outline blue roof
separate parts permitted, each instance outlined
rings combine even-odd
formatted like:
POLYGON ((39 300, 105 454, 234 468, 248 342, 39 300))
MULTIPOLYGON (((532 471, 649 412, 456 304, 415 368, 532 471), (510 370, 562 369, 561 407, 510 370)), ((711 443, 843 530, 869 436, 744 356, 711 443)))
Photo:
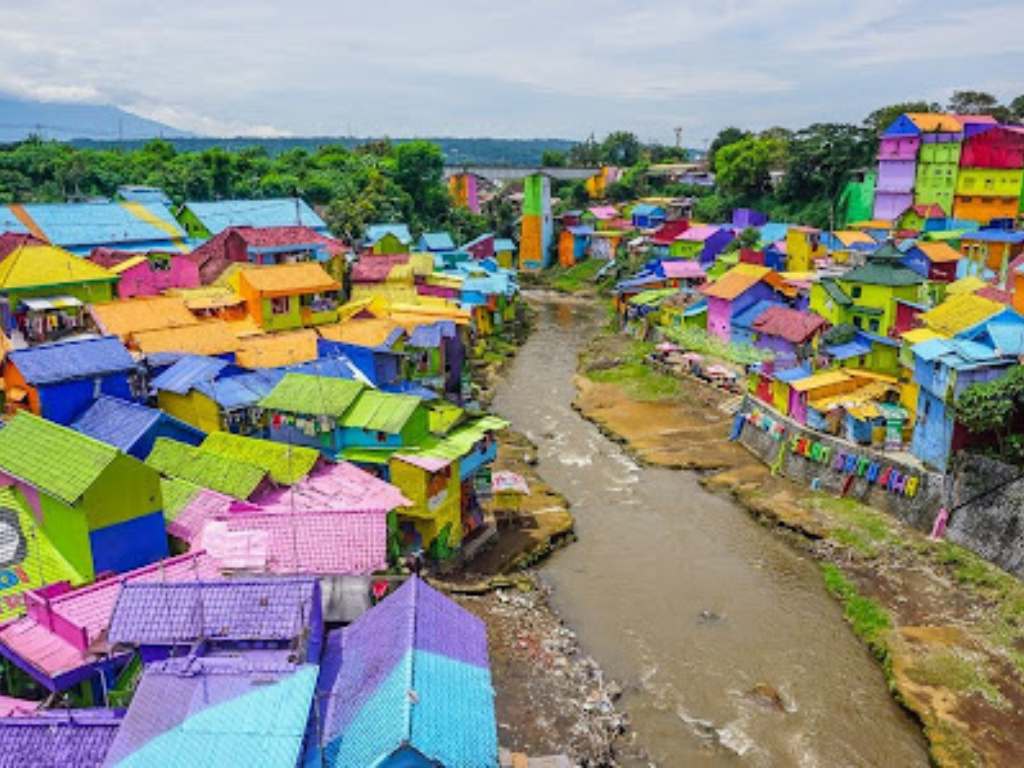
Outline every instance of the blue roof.
POLYGON ((447 251, 455 249, 455 244, 451 236, 448 232, 433 232, 429 233, 425 233, 421 236, 421 240, 428 251, 447 251))
POLYGON ((0 232, 12 232, 22 234, 28 233, 28 229, 24 225, 14 214, 8 206, 0 206, 0 232))
POLYGON ((812 375, 810 369, 804 366, 799 366, 772 373, 774 379, 788 383, 806 378, 812 375))
POLYGON ((871 344, 866 340, 858 339, 842 344, 825 347, 825 351, 832 357, 837 360, 844 360, 871 353, 871 344))
POLYGON ((219 358, 193 355, 187 355, 180 358, 166 370, 152 380, 151 385, 153 389, 158 391, 163 390, 183 395, 187 393, 199 383, 214 380, 230 363, 219 358))
POLYGON ((857 331, 858 337, 862 337, 871 343, 875 343, 893 347, 899 347, 903 344, 899 340, 862 330, 857 331))
POLYGON ((366 227, 364 238, 364 242, 371 246, 387 234, 393 234, 404 245, 412 244, 412 237, 406 224, 371 224, 366 227))
POLYGON ((412 332, 407 342, 407 346, 419 348, 437 348, 441 346, 443 339, 456 337, 456 324, 452 321, 439 321, 431 324, 418 326, 412 332))
POLYGON ((588 236, 594 234, 594 227, 589 225, 579 225, 566 228, 574 236, 588 236))
POLYGON ((768 300, 761 300, 752 305, 732 318, 731 325, 737 326, 741 328, 751 328, 758 317, 771 307, 779 306, 779 302, 768 300))
POLYGON ((1015 244, 1024 243, 1024 232, 1020 231, 1000 230, 979 230, 964 234, 964 238, 972 240, 1015 244))
POLYGON ((513 240, 509 239, 495 239, 494 244, 494 248, 496 252, 509 251, 515 250, 515 245, 513 240))
POLYGON ((272 390, 286 373, 281 369, 267 369, 249 373, 221 378, 215 381, 198 383, 194 388, 214 401, 224 409, 233 409, 255 405, 272 390))
POLYGON ((191 431, 200 439, 205 435, 202 431, 159 410, 113 397, 102 396, 70 426, 77 431, 127 452, 154 426, 161 421, 171 421, 184 430, 191 431))
POLYGON ((187 235, 174 218, 167 206, 158 203, 142 204, 146 214, 159 220, 160 226, 132 213, 124 204, 113 202, 96 203, 75 203, 29 204, 23 206, 24 210, 36 224, 49 242, 67 248, 144 243, 153 245, 168 244, 174 239, 183 240, 187 235))
POLYGON ((9 357, 29 385, 38 385, 83 378, 89 378, 113 373, 130 371, 136 367, 136 362, 118 338, 111 336, 50 344, 11 352, 9 357))
POLYGON ((706 297, 702 297, 698 301, 686 308, 683 312, 684 317, 688 317, 703 313, 707 311, 707 301, 706 297))
POLYGON ((366 379, 358 367, 346 356, 342 354, 336 354, 329 357, 325 357, 299 364, 288 366, 281 369, 289 373, 296 373, 342 379, 366 379))
POLYGON ((912 351, 914 355, 927 362, 939 361, 951 368, 963 370, 981 367, 1010 361, 1001 358, 996 351, 982 344, 960 339, 931 339, 913 346, 912 351))
POLYGON ((632 216, 641 215, 652 216, 650 215, 659 214, 664 215, 665 211, 662 207, 650 204, 641 203, 634 206, 631 211, 632 216))
POLYGON ((767 245, 785 239, 787 235, 790 224, 774 222, 769 222, 757 228, 759 233, 759 243, 767 245))
POLYGON ((123 185, 118 187, 117 193, 120 198, 127 201, 148 204, 153 203, 170 206, 172 201, 161 188, 141 185, 123 185))
POLYGON ((1020 321, 1019 316, 1016 322, 1008 320, 995 320, 986 324, 985 329, 996 350, 1005 355, 1011 355, 1018 356, 1024 353, 1024 324, 1020 321))
POLYGON ((275 199, 228 200, 209 202, 185 202, 185 208, 193 214, 212 235, 218 234, 225 229, 232 226, 270 227, 277 226, 305 226, 317 230, 326 230, 326 224, 305 201, 299 198, 279 198, 275 199))
POLYGON ((382 392, 394 394, 402 394, 414 396, 426 401, 438 400, 439 396, 436 392, 414 382, 406 381, 400 381, 396 383, 384 385, 380 388, 382 392))

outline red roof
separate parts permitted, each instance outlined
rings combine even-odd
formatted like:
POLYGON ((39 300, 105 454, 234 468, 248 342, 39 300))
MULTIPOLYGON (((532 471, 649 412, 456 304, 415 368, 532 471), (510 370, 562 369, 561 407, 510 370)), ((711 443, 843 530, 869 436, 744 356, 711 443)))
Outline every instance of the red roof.
POLYGON ((989 285, 979 289, 974 292, 975 295, 1004 304, 1009 305, 1012 301, 1012 294, 1008 291, 999 288, 993 285, 989 285))
POLYGON ((942 206, 936 203, 929 204, 917 204, 912 206, 912 210, 918 215, 924 218, 945 218, 946 214, 942 206))
MULTIPOLYGON (((227 261, 227 245, 231 237, 239 237, 250 247, 265 248, 285 246, 318 244, 324 246, 331 255, 340 255, 348 250, 345 244, 338 240, 321 234, 308 227, 302 226, 262 227, 236 226, 226 228, 190 253, 188 257, 202 269, 208 263, 216 259, 227 261)), ((204 282, 212 281, 217 275, 204 275, 204 282)))
POLYGON ((657 229, 650 238, 651 244, 669 246, 677 237, 688 229, 690 225, 689 220, 683 219, 666 222, 657 229))
POLYGON ((0 259, 4 258, 23 245, 46 245, 45 241, 41 240, 33 235, 25 233, 5 232, 0 235, 0 259))
POLYGON ((409 263, 410 254, 392 254, 390 255, 363 255, 351 268, 351 278, 354 283, 377 283, 384 282, 394 267, 409 263))
POLYGON ((94 247, 88 257, 89 261, 107 268, 113 267, 123 262, 138 256, 147 256, 159 254, 172 257, 185 255, 179 252, 162 250, 132 251, 122 250, 106 247, 94 247))
POLYGON ((753 330, 759 333, 780 337, 793 343, 804 343, 823 327, 827 322, 815 313, 805 312, 782 306, 773 306, 761 313, 753 324, 753 330))

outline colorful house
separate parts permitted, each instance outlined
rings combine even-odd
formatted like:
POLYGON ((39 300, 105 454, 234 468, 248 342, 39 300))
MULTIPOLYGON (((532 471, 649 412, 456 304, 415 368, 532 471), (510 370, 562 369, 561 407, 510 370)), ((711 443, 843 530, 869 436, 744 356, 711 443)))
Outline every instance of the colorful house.
POLYGON ((331 456, 336 456, 345 446, 341 419, 365 388, 361 382, 299 374, 286 374, 280 381, 260 402, 260 406, 267 414, 269 436, 273 440, 290 444, 311 446, 331 456))
POLYGON ((398 519, 400 543, 403 551, 425 550, 435 559, 447 559, 456 549, 462 540, 461 511, 461 488, 457 462, 441 457, 422 456, 414 454, 394 454, 389 461, 389 478, 412 502, 411 506, 400 511, 398 519))
POLYGON ((633 206, 630 212, 631 221, 634 228, 641 229, 654 229, 664 224, 666 217, 666 212, 661 206, 645 203, 641 203, 633 206))
POLYGON ((292 366, 314 361, 318 358, 318 336, 313 328, 267 334, 260 334, 241 337, 235 356, 235 364, 250 369, 259 369, 292 366))
POLYGON ((143 463, 111 446, 23 411, 16 415, 0 433, 0 476, 8 486, 14 487, 40 520, 40 528, 75 571, 87 579, 106 571, 123 572, 168 556, 163 519, 159 475, 143 463))
POLYGON ((738 230, 761 227, 767 223, 768 219, 767 215, 754 209, 746 208, 738 208, 733 210, 732 215, 732 226, 738 230))
POLYGON ((156 296, 167 290, 196 288, 200 285, 199 269, 184 253, 153 251, 141 253, 115 250, 107 248, 94 248, 89 257, 91 262, 108 269, 119 277, 117 285, 117 295, 121 300, 139 296, 156 296))
POLYGON ((755 346, 773 351, 777 356, 788 357, 795 357, 799 348, 814 344, 816 340, 827 327, 826 321, 821 317, 811 312, 797 310, 787 306, 776 304, 767 308, 753 321, 752 330, 756 337, 755 346))
POLYGON ((558 242, 558 258, 559 266, 566 268, 570 267, 586 259, 594 230, 591 226, 584 225, 565 228, 559 233, 558 242))
POLYGON ((669 256, 677 258, 695 259, 705 265, 712 262, 736 236, 730 227, 698 224, 692 225, 676 237, 669 249, 669 256))
POLYGON ((469 253, 472 259, 478 261, 493 258, 495 254, 495 245, 496 239, 494 235, 490 233, 484 233, 461 246, 460 251, 469 253))
POLYGON ((267 331, 287 330, 337 321, 338 293, 341 285, 328 275, 318 263, 297 263, 262 268, 244 269, 239 274, 239 292, 245 299, 249 314, 260 327, 267 331))
POLYGON ((822 240, 821 230, 809 227, 797 226, 792 226, 787 229, 786 240, 786 270, 792 272, 809 272, 814 270, 816 260, 823 259, 827 256, 828 251, 822 240))
POLYGON ((421 398, 408 395, 392 394, 364 389, 352 405, 340 419, 341 434, 338 438, 345 458, 358 464, 378 465, 386 463, 391 454, 402 449, 420 446, 429 434, 429 414, 421 398))
POLYGON ((429 252, 433 253, 453 251, 457 248, 449 232, 433 232, 423 233, 417 243, 416 250, 423 252, 429 252))
POLYGON ((1021 193, 1024 186, 1024 127, 991 125, 965 138, 961 154, 953 212, 954 218, 975 221, 985 224, 997 219, 1008 219, 1015 222, 1021 208, 1021 193))
POLYGON ((252 200, 224 200, 204 202, 186 202, 178 213, 178 218, 192 238, 210 238, 231 227, 307 227, 324 234, 328 231, 327 225, 306 202, 299 198, 275 198, 252 200))
POLYGON ((853 222, 871 219, 875 193, 876 173, 867 171, 859 171, 854 173, 852 178, 845 185, 836 204, 837 221, 840 226, 847 226, 853 222))
POLYGON ((782 298, 781 294, 789 292, 779 275, 766 267, 747 264, 738 264, 723 275, 716 282, 703 286, 700 290, 707 298, 707 331, 723 341, 730 342, 732 318, 760 301, 782 298))
MULTIPOLYGON (((917 203, 906 210, 896 221, 896 225, 899 230, 906 231, 920 232, 940 229, 947 216, 942 206, 934 203, 917 203)), ((922 169, 919 165, 919 174, 922 169)))
POLYGON ((808 413, 811 401, 817 400, 852 391, 860 386, 855 378, 842 371, 825 371, 796 379, 788 382, 788 401, 787 414, 796 421, 802 424, 808 424, 808 413))
POLYGON ((136 347, 135 336, 151 332, 180 328, 190 328, 198 325, 199 321, 188 308, 182 298, 168 296, 147 296, 92 304, 88 309, 88 313, 98 330, 102 333, 119 337, 129 347, 136 347))
POLYGON ((363 240, 363 248, 375 255, 405 254, 410 252, 413 244, 413 238, 406 224, 370 224, 366 229, 363 240))
POLYGON ((976 326, 989 320, 1006 311, 1005 305, 972 293, 964 293, 948 297, 945 301, 932 309, 919 315, 918 320, 924 327, 945 338, 955 337, 976 326))
POLYGON ((114 397, 102 396, 70 425, 73 429, 94 439, 113 446, 123 452, 142 461, 149 455, 157 438, 164 437, 198 446, 206 436, 204 432, 157 409, 114 397))
POLYGON ((476 175, 471 173, 458 173, 452 175, 448 181, 450 193, 456 206, 467 209, 474 213, 480 213, 480 205, 478 189, 478 179, 476 175))
POLYGON ((833 256, 837 252, 872 251, 877 248, 877 242, 868 233, 857 230, 839 230, 834 232, 824 232, 821 236, 821 241, 833 256))
POLYGON ((0 318, 7 333, 20 332, 28 343, 39 343, 82 332, 86 325, 84 305, 111 300, 118 275, 55 246, 26 245, 18 248, 0 262, 0 318))
POLYGON ((316 329, 320 337, 318 348, 321 355, 329 357, 340 354, 344 355, 354 363, 372 385, 379 387, 396 384, 400 381, 405 363, 405 345, 408 335, 400 325, 386 318, 352 318, 340 323, 321 326, 316 329))
POLYGON ((158 405, 161 410, 205 432, 224 431, 245 435, 261 434, 265 428, 265 420, 258 403, 277 383, 285 373, 275 369, 266 369, 240 374, 231 370, 221 377, 219 370, 211 370, 209 364, 196 363, 196 357, 187 355, 152 380, 151 385, 156 392, 158 405))
POLYGON ((950 283, 956 280, 958 263, 962 257, 960 252, 943 242, 926 242, 922 241, 914 244, 905 254, 903 261, 904 265, 933 282, 950 283))
POLYGON ((28 716, 8 717, 0 719, 0 743, 4 748, 5 760, 13 765, 73 765, 77 768, 102 768, 106 756, 121 723, 122 713, 116 710, 90 708, 69 710, 59 709, 42 711, 28 716))
POLYGON ((494 256, 499 267, 506 269, 515 269, 517 266, 516 254, 515 252, 516 248, 513 240, 505 238, 496 238, 494 242, 494 256))
POLYGON ((308 742, 304 764, 340 768, 347 766, 390 765, 423 768, 436 765, 493 767, 498 765, 497 727, 494 710, 494 691, 489 668, 486 628, 482 621, 414 576, 401 587, 346 628, 329 635, 316 697, 320 709, 312 715, 322 724, 318 736, 308 742), (415 707, 407 704, 409 690, 415 691, 415 707))
POLYGON ((686 218, 664 222, 649 238, 652 256, 662 258, 669 256, 670 250, 677 237, 684 233, 690 226, 690 222, 686 218))
POLYGON ((835 278, 823 279, 812 286, 810 294, 810 309, 827 320, 830 325, 851 324, 860 329, 886 337, 895 322, 896 300, 916 301, 926 281, 924 277, 903 265, 903 254, 892 245, 886 245, 867 257, 866 263, 835 278))
POLYGON ((233 264, 265 266, 303 262, 315 262, 321 264, 330 275, 340 281, 344 275, 345 259, 348 249, 342 242, 307 226, 281 226, 267 227, 229 226, 190 253, 188 258, 198 270, 202 283, 209 284, 215 281, 233 264))
POLYGON ((10 351, 3 373, 6 403, 8 412, 24 409, 60 424, 68 425, 91 405, 99 395, 108 395, 127 400, 135 399, 139 392, 136 362, 116 337, 93 338, 10 351))
POLYGON ((1010 267, 1024 252, 1024 232, 1009 230, 989 229, 964 232, 960 237, 959 249, 970 264, 968 274, 983 275, 993 273, 1000 285, 1010 283, 1010 267))
POLYGON ((874 219, 894 220, 915 202, 913 193, 916 174, 916 161, 921 142, 921 130, 914 122, 913 115, 902 115, 883 134, 879 142, 878 159, 878 170, 873 215, 874 219))

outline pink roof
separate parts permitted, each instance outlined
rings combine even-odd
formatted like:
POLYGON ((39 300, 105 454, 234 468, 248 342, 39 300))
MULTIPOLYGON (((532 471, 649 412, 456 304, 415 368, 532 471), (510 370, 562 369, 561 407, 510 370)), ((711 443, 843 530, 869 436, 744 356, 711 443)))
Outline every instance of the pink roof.
POLYGON ((28 715, 34 714, 41 706, 42 702, 23 699, 5 696, 0 696, 0 717, 10 717, 28 715))
POLYGON ((450 464, 451 460, 438 457, 413 455, 407 454, 397 454, 393 457, 406 463, 424 470, 428 472, 437 472, 450 464))
POLYGON ((492 475, 492 489, 494 493, 509 492, 513 492, 523 494, 530 494, 529 486, 524 478, 520 475, 516 473, 508 471, 495 471, 492 475))
POLYGON ((206 522, 230 511, 234 499, 227 496, 208 489, 201 489, 179 512, 175 519, 167 523, 168 533, 184 541, 189 542, 197 541, 200 534, 206 522))
POLYGON ((395 486, 374 476, 351 463, 342 461, 335 463, 324 463, 299 483, 289 488, 277 489, 260 498, 262 504, 294 505, 297 511, 340 511, 345 512, 368 511, 389 511, 399 507, 412 506, 412 502, 395 486))
POLYGON ((700 242, 704 241, 719 231, 721 227, 713 225, 697 225, 691 227, 677 237, 676 240, 687 241, 700 242))
POLYGON ((994 285, 989 285, 979 289, 974 292, 977 296, 1008 305, 1012 302, 1013 297, 1011 292, 1001 289, 994 285))
POLYGON ((588 209, 589 213, 599 220, 611 220, 619 217, 619 211, 613 206, 596 206, 588 209))
POLYGON ((351 278, 353 282, 364 283, 375 283, 384 282, 394 267, 403 265, 408 263, 410 258, 409 254, 373 255, 363 255, 351 268, 351 278))
POLYGON ((793 343, 804 343, 826 324, 825 320, 817 314, 810 312, 806 312, 783 306, 773 306, 761 313, 753 323, 753 330, 763 334, 780 337, 793 343))
POLYGON ((242 514, 208 522, 203 530, 202 542, 212 558, 225 570, 236 569, 281 574, 304 573, 308 574, 343 575, 369 574, 387 566, 387 515, 371 512, 360 512, 340 515, 329 513, 305 513, 301 517, 274 513, 242 514))
POLYGON ((215 579, 221 576, 211 558, 199 551, 155 563, 57 596, 47 600, 31 592, 25 594, 28 614, 0 628, 0 642, 21 658, 51 678, 86 665, 98 659, 106 650, 102 641, 122 584, 131 581, 182 581, 192 579, 215 579))
POLYGON ((706 278, 706 272, 698 262, 689 260, 668 260, 660 262, 666 278, 680 278, 685 279, 706 278))
POLYGON ((344 243, 334 238, 319 233, 309 227, 301 226, 255 227, 243 227, 233 228, 249 246, 256 247, 277 247, 291 245, 304 245, 314 243, 322 245, 326 251, 332 255, 339 255, 344 253, 348 250, 344 243))

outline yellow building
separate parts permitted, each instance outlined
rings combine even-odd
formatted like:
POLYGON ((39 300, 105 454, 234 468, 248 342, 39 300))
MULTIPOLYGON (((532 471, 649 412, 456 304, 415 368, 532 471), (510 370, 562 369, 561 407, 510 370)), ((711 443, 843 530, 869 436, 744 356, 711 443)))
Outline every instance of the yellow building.
POLYGON ((434 558, 443 559, 461 544, 462 536, 461 503, 461 487, 458 461, 436 457, 399 454, 392 456, 389 462, 390 480, 413 504, 398 511, 399 530, 403 547, 413 547, 417 544, 434 558))

